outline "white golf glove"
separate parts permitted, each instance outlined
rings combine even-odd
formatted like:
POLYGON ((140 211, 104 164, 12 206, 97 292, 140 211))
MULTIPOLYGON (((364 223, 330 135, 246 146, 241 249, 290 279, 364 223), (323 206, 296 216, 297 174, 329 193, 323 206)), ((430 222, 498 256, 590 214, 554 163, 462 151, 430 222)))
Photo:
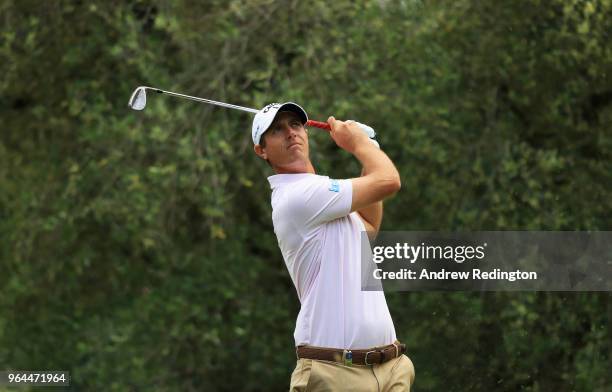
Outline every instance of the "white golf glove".
POLYGON ((380 148, 380 147, 379 143, 375 140, 376 133, 373 128, 365 124, 355 121, 360 127, 368 136, 369 137, 371 142, 378 148, 380 148))

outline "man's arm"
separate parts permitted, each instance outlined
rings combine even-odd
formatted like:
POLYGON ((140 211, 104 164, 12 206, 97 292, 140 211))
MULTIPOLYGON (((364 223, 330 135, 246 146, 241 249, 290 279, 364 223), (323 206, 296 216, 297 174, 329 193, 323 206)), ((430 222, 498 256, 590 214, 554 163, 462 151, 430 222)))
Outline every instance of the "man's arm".
MULTIPOLYGON (((357 211, 368 233, 372 233, 374 237, 378 232, 380 228, 382 220, 383 212, 383 201, 379 201, 362 208, 357 211)), ((361 178, 368 174, 364 167, 361 173, 361 178)))
POLYGON ((364 175, 351 180, 353 189, 351 211, 358 211, 376 232, 382 220, 382 200, 398 191, 401 186, 400 176, 393 163, 385 153, 371 143, 368 137, 355 122, 351 121, 342 122, 331 117, 327 120, 332 129, 330 133, 337 145, 355 156, 362 164, 364 175))

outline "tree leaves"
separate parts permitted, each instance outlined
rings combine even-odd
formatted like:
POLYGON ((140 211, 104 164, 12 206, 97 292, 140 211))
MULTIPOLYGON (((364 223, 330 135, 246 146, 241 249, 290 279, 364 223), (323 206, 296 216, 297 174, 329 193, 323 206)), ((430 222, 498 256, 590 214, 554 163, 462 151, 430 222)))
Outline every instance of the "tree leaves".
MULTIPOLYGON (((0 270, 0 369, 68 368, 74 385, 82 389, 285 390, 294 363, 292 333, 299 305, 272 231, 267 177, 269 168, 252 154, 250 115, 153 94, 144 113, 127 109, 129 95, 137 85, 148 85, 251 107, 290 100, 303 104, 312 119, 351 118, 371 125, 402 175, 402 192, 386 202, 384 230, 609 230, 612 50, 608 42, 612 13, 610 1, 523 1, 502 5, 492 1, 392 2, 158 1, 142 0, 129 2, 61 3, 3 2, 0 6, 0 65, 3 77, 0 81, 0 270)), ((421 391, 449 389, 448 380, 455 380, 454 390, 506 390, 603 389, 610 383, 610 296, 600 293, 452 293, 387 294, 399 338, 407 342, 421 391)), ((358 175, 360 169, 352 157, 336 148, 324 132, 310 131, 312 161, 319 172, 338 178, 358 175)))

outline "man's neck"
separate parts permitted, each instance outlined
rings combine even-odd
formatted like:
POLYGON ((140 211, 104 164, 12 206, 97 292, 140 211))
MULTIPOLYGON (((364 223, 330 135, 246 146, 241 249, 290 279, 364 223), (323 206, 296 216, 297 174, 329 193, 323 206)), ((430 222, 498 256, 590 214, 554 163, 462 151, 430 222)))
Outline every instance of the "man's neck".
POLYGON ((281 166, 274 166, 273 169, 276 174, 299 174, 304 173, 317 174, 311 162, 309 160, 307 163, 299 165, 281 166))

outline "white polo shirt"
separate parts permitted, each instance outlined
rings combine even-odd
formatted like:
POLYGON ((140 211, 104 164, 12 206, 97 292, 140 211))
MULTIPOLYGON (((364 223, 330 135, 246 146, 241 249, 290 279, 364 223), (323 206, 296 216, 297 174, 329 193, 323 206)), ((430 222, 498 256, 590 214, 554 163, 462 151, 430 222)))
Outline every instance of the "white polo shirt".
POLYGON ((300 174, 281 174, 268 177, 272 190, 272 216, 274 228, 283 257, 298 294, 301 304, 294 335, 296 345, 307 345, 348 349, 361 349, 391 344, 397 339, 383 291, 361 291, 361 232, 366 230, 357 212, 350 213, 352 198, 352 184, 350 180, 333 180, 325 176, 305 173, 300 174))

